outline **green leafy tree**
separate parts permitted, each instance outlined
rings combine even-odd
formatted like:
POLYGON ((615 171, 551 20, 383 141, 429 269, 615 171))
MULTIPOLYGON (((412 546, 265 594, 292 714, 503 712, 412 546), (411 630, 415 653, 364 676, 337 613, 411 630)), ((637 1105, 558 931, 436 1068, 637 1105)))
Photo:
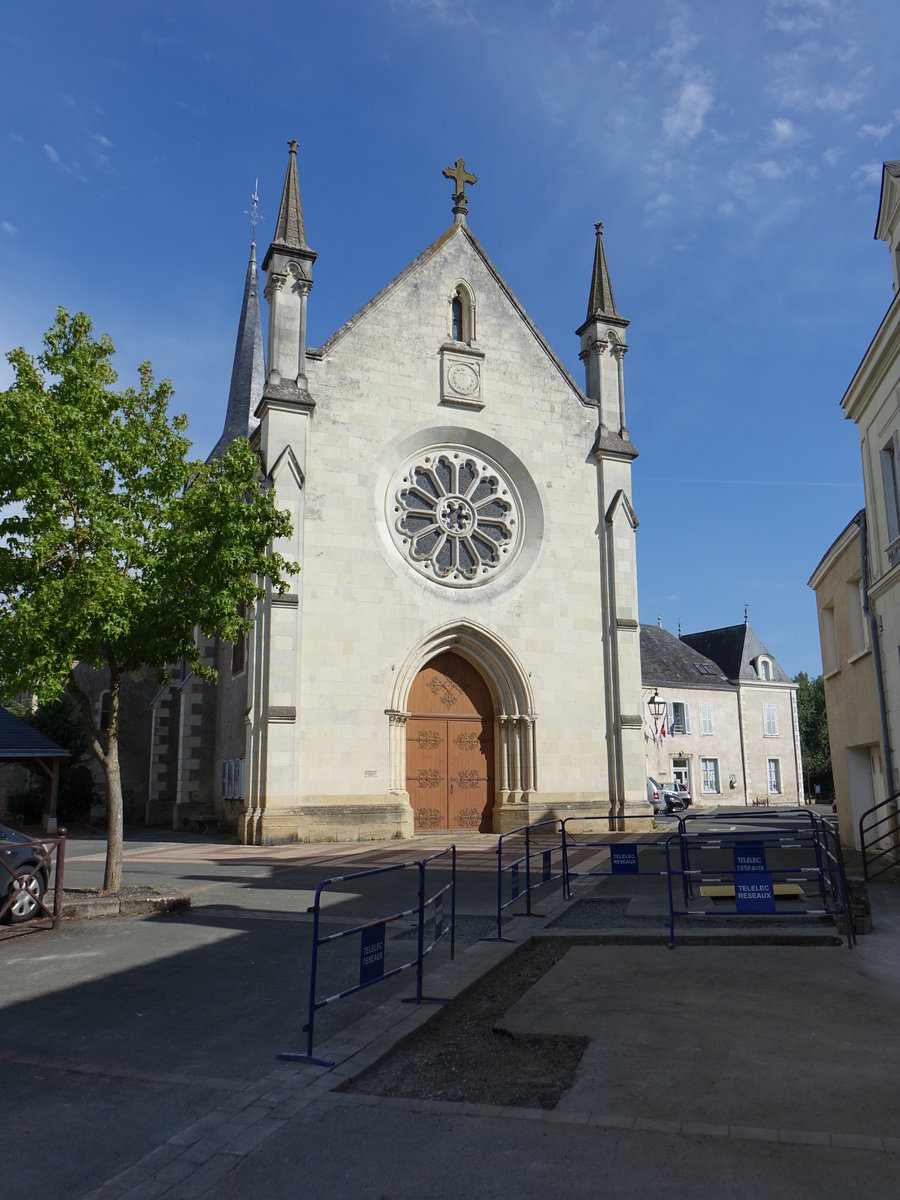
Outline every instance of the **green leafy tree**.
POLYGON ((108 787, 109 819, 104 891, 118 890, 121 878, 123 809, 119 757, 119 702, 123 676, 150 665, 165 679, 167 665, 184 659, 198 675, 214 681, 216 672, 201 661, 195 633, 235 640, 251 626, 241 607, 263 596, 266 578, 278 592, 287 589, 287 575, 298 568, 270 549, 273 539, 291 534, 290 517, 276 509, 272 493, 261 486, 259 460, 245 439, 237 439, 223 456, 211 463, 190 460, 185 415, 169 415, 170 382, 156 383, 149 363, 139 365, 139 388, 114 391, 113 344, 107 335, 95 339, 90 318, 60 309, 36 360, 19 347, 6 355, 15 372, 14 386, 0 394, 0 662, 0 692, 7 696, 28 690, 47 704, 69 689, 91 731, 91 747, 104 769, 108 787), (77 662, 109 670, 110 724, 104 734, 95 726, 91 704, 73 674, 77 662))
POLYGON ((832 795, 834 790, 828 730, 823 676, 809 677, 806 672, 801 672, 792 679, 798 686, 797 696, 799 729, 804 771, 811 791, 817 783, 821 786, 823 798, 832 795))

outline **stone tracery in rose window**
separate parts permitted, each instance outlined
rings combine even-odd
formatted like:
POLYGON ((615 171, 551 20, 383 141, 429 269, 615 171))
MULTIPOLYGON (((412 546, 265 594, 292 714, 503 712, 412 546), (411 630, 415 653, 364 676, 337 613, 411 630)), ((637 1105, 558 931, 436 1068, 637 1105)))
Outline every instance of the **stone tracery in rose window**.
POLYGON ((520 539, 521 521, 513 489, 497 467, 469 451, 444 450, 427 453, 405 471, 394 494, 393 533, 403 553, 420 573, 450 586, 464 586, 482 582, 512 557, 520 539))

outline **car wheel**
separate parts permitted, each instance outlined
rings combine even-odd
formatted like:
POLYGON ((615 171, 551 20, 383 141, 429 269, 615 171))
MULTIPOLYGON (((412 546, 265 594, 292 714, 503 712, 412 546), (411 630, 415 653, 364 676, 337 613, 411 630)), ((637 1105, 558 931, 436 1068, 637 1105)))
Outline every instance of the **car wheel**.
POLYGON ((16 877, 11 882, 6 898, 10 903, 3 917, 5 923, 14 924, 27 921, 41 911, 40 902, 43 898, 46 888, 46 883, 40 871, 33 867, 23 866, 16 871, 16 877))

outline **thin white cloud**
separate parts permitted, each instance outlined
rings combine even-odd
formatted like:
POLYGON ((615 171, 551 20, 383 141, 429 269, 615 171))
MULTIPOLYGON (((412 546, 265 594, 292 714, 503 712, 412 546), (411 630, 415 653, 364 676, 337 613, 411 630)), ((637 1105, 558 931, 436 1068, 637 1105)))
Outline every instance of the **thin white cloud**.
POLYGON ((2 220, 0 223, 0 230, 6 235, 12 238, 17 238, 20 234, 20 230, 12 223, 6 220, 2 220))
POLYGON ((881 141, 894 129, 894 122, 892 121, 882 125, 863 124, 856 135, 860 138, 870 138, 876 141, 881 141))
POLYGON ((77 162, 68 163, 64 162, 57 150, 51 145, 45 143, 43 147, 45 153, 48 159, 61 173, 69 175, 83 182, 88 182, 79 163, 77 162))
POLYGON ((823 21, 832 12, 832 6, 829 0, 768 0, 766 7, 766 25, 770 28, 786 34, 807 34, 822 27, 823 21))
POLYGON ((860 165, 853 173, 853 178, 858 180, 867 186, 881 183, 883 165, 881 162, 872 162, 860 165))
POLYGON ((788 118, 782 117, 773 119, 770 129, 770 138, 775 145, 784 146, 793 144, 802 136, 801 132, 793 121, 788 118))
POLYGON ((441 25, 449 27, 473 27, 484 31, 484 27, 472 9, 453 0, 390 0, 391 8, 395 10, 406 10, 423 15, 426 19, 430 19, 441 25))
POLYGON ((680 142, 692 141, 701 133, 707 113, 713 107, 714 99, 712 90, 707 84, 697 79, 684 81, 674 102, 663 114, 663 129, 669 139, 680 142))

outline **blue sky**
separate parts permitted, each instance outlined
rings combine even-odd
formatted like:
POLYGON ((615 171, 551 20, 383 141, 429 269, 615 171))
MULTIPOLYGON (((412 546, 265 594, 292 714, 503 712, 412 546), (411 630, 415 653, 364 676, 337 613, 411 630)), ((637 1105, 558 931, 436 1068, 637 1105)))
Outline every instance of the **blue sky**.
POLYGON ((821 670, 810 572, 862 502, 858 442, 838 403, 893 294, 888 250, 873 240, 882 160, 900 157, 900 96, 896 88, 896 9, 886 0, 695 0, 641 0, 616 8, 589 0, 475 0, 189 1, 38 0, 4 7, 0 49, 0 346, 37 349, 58 305, 85 310, 117 344, 120 379, 132 383, 140 359, 172 379, 199 455, 207 454, 221 431, 249 241, 245 208, 259 176, 262 248, 271 236, 290 137, 297 137, 308 238, 319 254, 310 306, 310 344, 319 344, 451 223, 449 186, 440 169, 462 155, 479 180, 470 193, 470 226, 576 379, 584 379, 574 332, 585 316, 595 220, 602 219, 617 306, 631 321, 626 372, 627 420, 640 455, 634 466, 641 620, 690 631, 738 623, 749 603, 751 624, 788 672, 821 670))

